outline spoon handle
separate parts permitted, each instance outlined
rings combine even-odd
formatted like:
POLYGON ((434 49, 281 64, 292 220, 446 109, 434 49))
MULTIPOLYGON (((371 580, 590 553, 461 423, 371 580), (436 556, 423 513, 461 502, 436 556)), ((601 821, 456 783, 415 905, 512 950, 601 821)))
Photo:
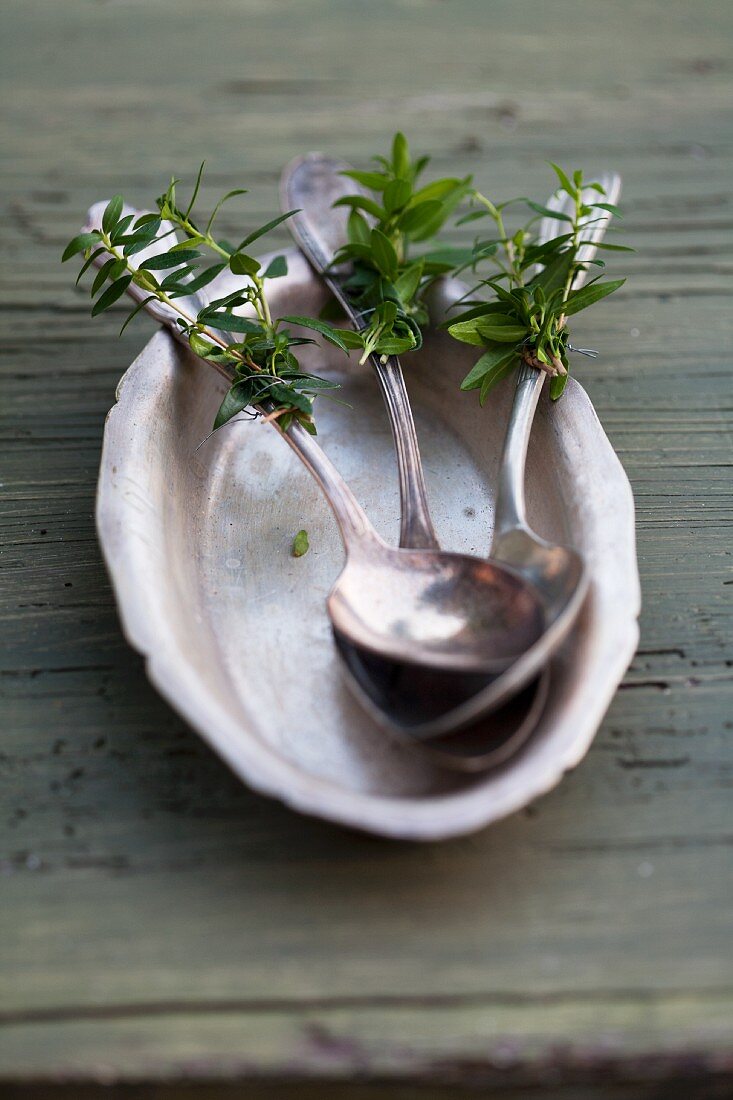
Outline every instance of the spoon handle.
POLYGON ((346 482, 323 450, 309 433, 295 421, 283 434, 284 438, 318 483, 332 510, 337 521, 347 553, 355 551, 358 546, 381 541, 364 511, 346 482))
MULTIPOLYGON (((519 369, 514 397, 504 442, 499 475, 494 531, 491 551, 492 555, 498 553, 501 536, 514 529, 527 529, 524 485, 527 450, 533 421, 546 373, 525 363, 519 369)), ((586 263, 593 258, 610 222, 610 214, 606 214, 584 232, 589 242, 579 250, 578 257, 586 263)), ((614 204, 620 195, 621 179, 617 173, 610 173, 600 177, 608 203, 614 204)), ((556 221, 546 217, 541 224, 537 243, 544 243, 555 235, 556 221)), ((567 201, 556 193, 548 200, 547 207, 561 212, 567 201)), ((576 289, 584 282, 587 273, 580 271, 573 284, 576 289)))
MULTIPOLYGON (((361 190, 355 183, 345 184, 341 173, 350 166, 319 153, 310 153, 291 162, 284 171, 281 180, 282 208, 297 207, 288 223, 295 241, 311 265, 327 285, 354 327, 359 330, 365 327, 364 317, 353 305, 338 279, 332 274, 331 265, 335 253, 346 238, 346 217, 343 208, 333 208, 333 203, 350 191, 361 190)), ((379 355, 372 355, 371 359, 387 410, 396 450, 401 508, 400 546, 419 549, 439 547, 429 511, 427 493, 414 420, 401 366, 398 357, 388 357, 384 363, 379 355)))
MULTIPOLYGON (((414 418, 400 361, 394 356, 384 358, 374 353, 369 359, 376 375, 387 411, 396 453, 401 508, 399 545, 404 548, 421 549, 440 549, 429 511, 427 491, 414 418)), ((365 327, 361 314, 355 309, 337 281, 328 276, 322 276, 356 329, 365 327)))
POLYGON ((524 363, 519 369, 516 387, 504 442, 499 474, 494 530, 490 557, 498 553, 500 538, 508 532, 518 528, 526 530, 525 485, 525 468, 529 439, 536 409, 546 373, 524 363))

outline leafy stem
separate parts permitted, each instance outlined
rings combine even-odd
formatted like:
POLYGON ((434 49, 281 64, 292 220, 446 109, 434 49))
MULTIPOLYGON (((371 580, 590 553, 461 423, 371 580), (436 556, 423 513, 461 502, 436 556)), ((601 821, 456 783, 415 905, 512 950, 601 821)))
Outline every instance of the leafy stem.
POLYGON ((314 434, 313 403, 318 395, 328 396, 337 384, 303 370, 293 349, 316 342, 308 336, 292 333, 287 323, 311 330, 346 353, 352 344, 327 323, 310 317, 273 317, 267 295, 266 281, 288 274, 285 256, 276 256, 265 270, 245 249, 293 214, 283 214, 248 234, 236 248, 214 237, 212 228, 221 204, 242 190, 230 191, 218 204, 202 231, 191 215, 199 191, 203 170, 203 164, 185 212, 176 203, 176 179, 156 201, 158 213, 142 214, 126 213, 122 197, 118 194, 106 206, 99 227, 76 236, 64 250, 63 261, 82 253, 85 261, 79 277, 94 263, 99 269, 92 285, 93 316, 110 308, 133 284, 145 295, 131 311, 123 327, 154 299, 176 313, 176 322, 195 353, 228 377, 232 384, 216 416, 215 429, 248 407, 266 411, 268 419, 276 419, 283 430, 295 420, 314 434), (243 279, 242 285, 227 295, 204 303, 195 316, 178 300, 195 295, 215 280, 226 268, 243 279), (203 256, 213 252, 216 262, 207 266, 203 256), (250 310, 250 316, 239 312, 240 306, 250 310))
POLYGON ((407 140, 400 132, 394 136, 389 157, 376 156, 377 167, 369 170, 349 170, 342 173, 359 185, 360 190, 340 197, 333 206, 349 208, 348 241, 334 256, 333 267, 344 268, 343 287, 364 319, 365 325, 360 334, 363 363, 373 352, 384 357, 418 349, 422 342, 422 329, 429 319, 423 300, 426 289, 438 276, 450 272, 461 259, 470 259, 472 255, 453 250, 433 250, 412 256, 411 251, 413 245, 433 239, 469 190, 470 178, 442 178, 418 187, 418 181, 428 162, 428 157, 412 158, 407 140))
MULTIPOLYGON (((470 265, 477 272, 488 262, 495 270, 479 280, 474 293, 490 290, 494 300, 474 302, 471 308, 448 323, 448 330, 455 339, 484 348, 483 353, 462 383, 463 390, 478 389, 482 405, 495 384, 524 363, 550 374, 550 397, 557 400, 565 388, 569 369, 567 317, 578 312, 618 289, 625 280, 590 280, 583 289, 573 290, 576 275, 590 264, 604 267, 602 259, 581 260, 585 231, 617 209, 606 201, 592 201, 587 197, 592 191, 605 200, 604 188, 598 183, 584 183, 582 171, 573 172, 572 178, 556 165, 552 165, 559 182, 559 193, 567 196, 569 209, 544 207, 524 197, 497 204, 475 190, 470 197, 480 207, 461 218, 459 224, 489 216, 497 227, 497 240, 476 240, 470 265), (505 228, 502 211, 511 203, 523 203, 531 212, 527 222, 510 237, 505 228), (548 217, 557 221, 563 231, 548 240, 538 240, 535 225, 548 217)), ((623 246, 598 243, 595 247, 631 251, 623 246)))

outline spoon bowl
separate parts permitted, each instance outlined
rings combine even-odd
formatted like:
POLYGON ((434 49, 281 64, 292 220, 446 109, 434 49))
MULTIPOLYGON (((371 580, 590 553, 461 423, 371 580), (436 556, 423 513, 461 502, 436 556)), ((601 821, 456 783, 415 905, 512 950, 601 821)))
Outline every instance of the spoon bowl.
POLYGON ((535 643, 545 629, 542 604, 533 588, 514 570, 464 554, 391 548, 376 538, 350 555, 348 563, 328 597, 327 605, 332 624, 343 645, 348 643, 385 658, 445 671, 500 673, 535 643))
POLYGON ((492 557, 503 562, 510 562, 514 568, 540 591, 547 624, 553 624, 565 610, 581 602, 586 590, 587 572, 583 559, 576 551, 569 547, 548 543, 529 530, 516 528, 496 536, 492 548, 492 557))

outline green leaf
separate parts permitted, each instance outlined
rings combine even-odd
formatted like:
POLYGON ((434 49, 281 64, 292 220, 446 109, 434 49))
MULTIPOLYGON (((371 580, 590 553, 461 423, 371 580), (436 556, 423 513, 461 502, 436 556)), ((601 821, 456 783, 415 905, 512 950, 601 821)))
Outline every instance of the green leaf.
POLYGON ((256 259, 244 253, 237 251, 230 257, 229 264, 230 269, 234 274, 251 276, 257 274, 261 265, 256 259))
POLYGON ((375 191, 383 191, 389 179, 383 174, 371 171, 365 171, 349 170, 338 173, 341 175, 347 177, 368 188, 375 191))
MULTIPOLYGON (((470 176, 463 179, 445 177, 434 181, 426 185, 414 193, 410 205, 414 206, 421 202, 431 200, 443 200, 457 190, 462 190, 469 184, 470 176)), ((487 212, 481 211, 482 215, 487 212)))
POLYGON ((623 220, 619 207, 613 204, 602 202, 599 202, 591 204, 591 209, 601 209, 610 213, 619 219, 623 220))
POLYGON ((490 216, 489 210, 481 209, 468 212, 455 222, 456 226, 460 226, 470 222, 490 216))
MULTIPOLYGON (((143 216, 137 220, 134 225, 131 233, 126 235, 125 243, 135 243, 146 241, 149 243, 156 237, 162 226, 162 218, 158 215, 150 214, 143 216)), ((160 235, 162 240, 164 235, 160 235)))
POLYGON ((448 333, 455 339, 461 342, 476 346, 483 346, 484 340, 478 330, 478 324, 479 318, 460 321, 448 326, 448 333))
POLYGON ((244 305, 248 302, 247 289, 237 289, 237 290, 223 297, 211 300, 205 308, 206 311, 211 312, 218 309, 232 308, 237 305, 244 305))
MULTIPOLYGON (((306 414, 312 414, 313 406, 312 400, 292 387, 285 384, 275 383, 269 387, 269 395, 276 404, 280 406, 293 407, 306 414)), ((267 395, 263 393, 261 396, 257 394, 257 401, 262 400, 267 395)))
POLYGON ((490 371, 485 375, 481 386, 479 399, 482 406, 483 406, 490 391, 496 384, 510 373, 518 366, 519 361, 516 357, 497 367, 490 371))
POLYGON ((102 230, 109 235, 113 230, 120 218, 124 203, 122 195, 117 194, 110 200, 105 209, 102 220, 102 230))
POLYGON ((489 320, 479 319, 477 323, 478 330, 485 342, 492 341, 516 344, 527 336, 527 327, 512 322, 512 318, 499 314, 489 320))
POLYGON ((100 240, 100 235, 97 230, 77 235, 67 245, 62 255, 62 262, 65 262, 72 257, 77 254, 85 251, 100 240))
POLYGON ((133 275, 133 283, 142 289, 152 291, 158 291, 158 282, 153 275, 143 270, 138 269, 133 275))
POLYGON ((213 428, 214 432, 220 427, 246 408, 252 401, 252 380, 248 378, 236 382, 226 394, 215 417, 213 428))
POLYGON ((384 207, 389 215, 400 209, 407 203, 410 198, 412 191, 410 183, 404 179, 399 178, 391 181, 385 188, 383 198, 384 207))
POLYGON ((95 303, 90 314, 95 316, 108 308, 126 291, 132 280, 131 275, 126 275, 111 284, 95 303))
MULTIPOLYGON (((127 271, 127 265, 125 259, 113 259, 112 263, 106 271, 106 277, 109 282, 114 282, 127 271)), ((96 289, 93 288, 92 297, 102 285, 101 282, 96 285, 96 289)))
POLYGON ((482 302, 442 322, 438 327, 442 329, 448 329, 455 324, 491 314, 501 314, 506 313, 509 307, 503 302, 496 302, 486 303, 482 302))
POLYGON ((422 278, 424 267, 423 261, 412 264, 406 268, 398 278, 394 281, 394 288, 398 296, 403 303, 407 305, 411 303, 417 292, 422 278))
POLYGON ((189 341, 191 348, 196 355, 205 358, 214 350, 214 346, 210 341, 203 338, 200 333, 193 331, 189 333, 189 341))
POLYGON ((433 214, 431 218, 424 219, 422 225, 418 228, 410 228, 409 235, 413 241, 417 242, 426 240, 434 236, 440 229, 452 211, 460 200, 460 196, 448 199, 438 204, 438 208, 433 214))
POLYGON ((355 209, 364 210, 379 221, 382 221, 386 216, 386 211, 376 202, 368 197, 356 195, 342 196, 332 204, 334 208, 342 206, 349 206, 355 209))
POLYGON ((379 229, 375 228, 371 231, 370 243, 373 260, 375 265, 381 273, 386 278, 392 281, 396 278, 398 269, 398 259, 397 254, 390 240, 379 229))
POLYGON ((292 556, 297 558, 301 557, 307 553, 309 549, 309 541, 307 531, 302 528, 295 536, 292 543, 292 556))
POLYGON ((570 181, 567 175, 560 166, 552 162, 548 162, 555 172, 562 187, 568 194, 572 196, 576 194, 576 189, 570 181))
MULTIPOLYGON (((623 252, 629 252, 633 253, 637 250, 629 246, 616 245, 605 242, 599 242, 595 244, 596 248, 608 251, 623 252)), ((593 244, 595 243, 591 241, 589 242, 579 242, 582 243, 588 243, 593 244)))
POLYGON ((572 249, 568 249, 559 255, 542 269, 538 275, 534 277, 529 285, 532 288, 541 286, 548 297, 554 290, 562 288, 565 284, 574 261, 574 253, 572 249))
POLYGON ((140 252, 149 248, 153 242, 154 238, 149 237, 143 238, 136 238, 132 240, 128 239, 123 248, 123 255, 128 258, 133 256, 140 252))
POLYGON ((94 262, 97 259, 107 251, 103 246, 90 253, 81 268, 75 282, 77 286, 83 276, 88 269, 94 262))
POLYGON ((227 265, 222 262, 211 266, 203 271, 195 278, 186 284, 188 293, 194 293, 201 289, 210 283, 227 265))
MULTIPOLYGON (((329 342, 344 351, 348 350, 344 337, 345 333, 340 330, 334 328, 326 322, 318 319, 297 315, 290 315, 280 318, 281 321, 309 329, 318 333, 322 336, 329 342)), ((361 346, 361 340, 358 345, 361 346)))
POLYGON ((414 163, 412 169, 413 180, 417 179, 429 162, 431 157, 424 155, 418 158, 414 163))
POLYGON ((509 350, 503 347, 489 349, 480 358, 463 381, 460 388, 464 391, 479 388, 483 383, 487 375, 493 375, 507 365, 517 359, 516 352, 513 348, 509 350))
POLYGON ((459 268, 472 262, 474 255, 473 248, 447 247, 441 247, 427 251, 420 257, 426 265, 426 270, 429 268, 434 269, 436 265, 450 269, 459 268))
POLYGON ((563 312, 567 315, 575 314, 614 292, 626 282, 625 278, 603 282, 596 282, 580 289, 571 294, 563 308, 563 312))
POLYGON ((140 265, 140 269, 151 270, 164 270, 177 267, 202 255, 198 250, 182 250, 175 253, 168 252, 161 254, 157 254, 143 261, 140 265))
POLYGON ((536 212, 544 216, 572 224, 573 218, 567 214, 554 210, 530 200, 526 200, 528 206, 536 212))
POLYGON ((374 317, 375 321, 382 325, 392 325, 396 319, 397 315, 398 307, 395 302, 388 300, 383 300, 377 307, 374 313, 374 317))
POLYGON ((184 265, 180 267, 177 267, 166 275, 160 285, 162 289, 167 291, 170 288, 182 288, 184 284, 183 280, 191 276, 194 269, 191 265, 184 265))
POLYGON ((202 310, 199 314, 197 320, 210 325, 223 331, 262 335, 263 329, 260 323, 227 311, 223 311, 219 313, 202 310))
POLYGON ((368 244, 357 244, 353 243, 341 247, 334 256, 331 266, 337 266, 352 260, 362 260, 370 264, 372 259, 371 249, 368 244))
POLYGON ((549 392, 551 400, 554 401, 558 400, 562 395, 567 384, 569 376, 570 375, 567 374, 563 375, 557 375, 551 378, 550 383, 549 392))
POLYGON ((90 290, 90 296, 94 297, 105 282, 116 261, 114 257, 109 257, 99 268, 96 274, 90 290))
POLYGON ((394 137, 392 147, 392 164, 395 176, 405 178, 409 177, 410 167, 410 159, 408 141, 401 132, 397 132, 394 137))
POLYGON ((153 212, 149 212, 141 215, 134 224, 135 231, 139 231, 143 227, 150 230, 154 226, 151 231, 156 234, 161 224, 161 219, 160 215, 153 212))
POLYGON ((175 244, 169 249, 169 254, 173 254, 187 251, 196 248, 207 243, 207 239, 203 236, 199 234, 188 237, 182 241, 175 244))
POLYGON ((113 244, 118 244, 123 238, 135 215, 130 214, 118 221, 113 230, 110 236, 111 242, 113 244))
POLYGON ((369 246, 371 230, 365 218, 356 210, 353 208, 349 215, 347 226, 349 242, 369 246))
POLYGON ((199 192, 205 166, 205 161, 202 162, 199 168, 193 192, 184 216, 184 220, 188 220, 193 209, 199 192))
POLYGON ((119 336, 123 336, 122 335, 129 324, 137 314, 143 310, 150 302, 157 299, 157 294, 151 294, 137 304, 127 317, 120 330, 119 336))
POLYGON ((378 339, 375 349, 376 354, 393 355, 399 355, 416 347, 417 343, 413 336, 400 337, 392 335, 386 335, 378 339))
POLYGON ((339 333, 347 349, 354 350, 364 348, 364 337, 362 333, 351 329, 340 329, 339 333))
POLYGON ((264 225, 255 230, 243 239, 237 247, 236 252, 240 251, 269 232, 278 225, 300 212, 300 209, 295 209, 281 215, 273 219, 264 225))
POLYGON ((274 258, 270 263, 264 273, 263 278, 268 279, 272 279, 286 276, 288 272, 288 268, 287 261, 285 256, 280 255, 274 258))
POLYGON ((248 193, 246 189, 235 189, 230 191, 221 198, 215 207, 210 217, 206 227, 205 233, 209 235, 215 219, 222 205, 231 198, 240 195, 248 193))
POLYGON ((441 213, 444 205, 438 200, 427 200, 407 209, 399 218, 399 228, 408 235, 416 239, 418 234, 423 234, 441 213))

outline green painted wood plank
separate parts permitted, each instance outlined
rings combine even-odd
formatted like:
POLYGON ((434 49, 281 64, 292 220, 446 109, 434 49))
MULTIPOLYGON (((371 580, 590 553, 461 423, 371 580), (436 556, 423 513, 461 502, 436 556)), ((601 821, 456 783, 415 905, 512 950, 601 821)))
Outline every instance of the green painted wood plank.
POLYGON ((120 1013, 119 1018, 75 1019, 70 1015, 54 1027, 39 1021, 32 1027, 20 1023, 5 1030, 5 1038, 12 1038, 17 1076, 40 1071, 74 1074, 95 1059, 99 1077, 126 1076, 131 1056, 148 1067, 149 1079, 160 1079, 183 1063, 190 1067, 189 1076, 265 1078, 281 1070, 282 1049, 291 1051, 291 1067, 305 1078, 347 1080, 356 1060, 369 1067, 369 1074, 388 1084, 402 1080, 443 1081, 445 1085, 501 1087, 513 1066, 516 1085, 532 1087, 544 1080, 551 1085, 557 1060, 554 1038, 560 1031, 573 1037, 563 1057, 576 1067, 597 1064, 596 1083, 625 1077, 639 1085, 674 1080, 660 1055, 665 1051, 680 1076, 689 1078, 691 1064, 699 1072, 722 1070, 730 1065, 730 1031, 719 1023, 730 1010, 730 1001, 669 1000, 662 1008, 652 1000, 643 1005, 621 998, 612 1004, 562 1002, 539 1005, 500 1002, 459 1006, 380 1004, 358 1008, 359 1041, 355 1045, 353 1006, 309 1006, 293 1012, 278 1006, 223 1006, 213 1014, 199 1011, 173 1013, 161 1005, 153 1017, 120 1013), (702 1025, 715 1038, 702 1052, 698 1048, 697 1029, 702 1025), (625 1060, 618 1064, 619 1037, 624 1036, 625 1060), (77 1051, 77 1066, 67 1052, 77 1051), (104 1061, 100 1060, 100 1044, 104 1043, 104 1061))

